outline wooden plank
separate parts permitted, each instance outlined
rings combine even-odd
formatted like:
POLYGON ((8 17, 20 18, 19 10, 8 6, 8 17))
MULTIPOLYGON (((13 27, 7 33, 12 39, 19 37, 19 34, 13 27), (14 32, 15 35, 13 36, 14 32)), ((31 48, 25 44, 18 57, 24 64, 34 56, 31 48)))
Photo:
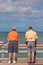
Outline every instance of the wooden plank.
MULTIPOLYGON (((26 44, 19 44, 18 47, 24 47, 22 48, 26 47, 26 44)), ((36 47, 43 47, 43 44, 37 44, 36 47)), ((8 44, 4 44, 4 48, 7 48, 8 46, 8 44)))
POLYGON ((3 44, 4 42, 5 41, 0 41, 0 44, 3 44))
MULTIPOLYGON (((38 48, 43 48, 43 46, 38 46, 40 47, 35 47, 38 48)), ((23 49, 28 47, 19 47, 17 48, 22 48, 23 49)), ((9 48, 5 46, 4 48, 9 48)))
MULTIPOLYGON (((43 65, 42 63, 38 64, 34 64, 22 63, 16 63, 15 65, 43 65)), ((12 62, 12 64, 6 63, 0 63, 1 65, 5 64, 3 65, 14 65, 12 62)))
MULTIPOLYGON (((22 43, 24 44, 17 44, 20 46, 26 46, 26 44, 22 43)), ((37 46, 43 46, 43 44, 39 43, 41 44, 37 44, 37 46)), ((9 44, 4 44, 6 46, 9 44)))
MULTIPOLYGON (((40 47, 37 46, 36 48, 43 48, 43 46, 38 46, 40 47)), ((28 48, 26 47, 17 47, 20 48, 28 48)), ((5 46, 5 48, 6 48, 6 47, 5 46)))
POLYGON ((27 63, 20 63, 12 64, 14 63, 8 64, 10 63, 0 63, 0 65, 30 65, 27 63))
MULTIPOLYGON (((27 51, 25 50, 19 50, 18 53, 27 53, 27 51)), ((0 51, 0 53, 8 53, 8 51, 6 50, 2 51, 0 51)), ((35 52, 39 53, 43 53, 43 50, 38 50, 35 52)))
MULTIPOLYGON (((17 61, 17 63, 20 63, 20 64, 21 65, 21 63, 25 63, 29 62, 28 61, 28 58, 18 58, 17 61)), ((43 58, 36 58, 36 62, 35 65, 38 64, 43 64, 43 58)), ((6 61, 6 60, 2 62, 7 63, 8 63, 8 60, 6 61)))
POLYGON ((1 42, 0 46, 4 45, 2 44, 1 42))
MULTIPOLYGON (((24 43, 17 45, 20 47, 26 47, 26 44, 24 43)), ((37 47, 43 47, 43 44, 39 43, 41 44, 37 43, 37 47)), ((8 47, 8 44, 6 43, 3 45, 6 47, 8 47)), ((0 40, 0 44, 3 44, 5 42, 1 41, 0 40)))
MULTIPOLYGON (((27 51, 26 50, 23 50, 19 51, 19 53, 27 53, 27 51)), ((35 52, 39 53, 43 53, 43 50, 38 50, 35 52)))
MULTIPOLYGON (((17 58, 18 61, 27 61, 29 59, 27 58, 17 58)), ((0 60, 8 61, 10 59, 8 58, 0 58, 0 60)), ((38 60, 42 61, 43 59, 43 58, 36 58, 36 60, 38 60)))

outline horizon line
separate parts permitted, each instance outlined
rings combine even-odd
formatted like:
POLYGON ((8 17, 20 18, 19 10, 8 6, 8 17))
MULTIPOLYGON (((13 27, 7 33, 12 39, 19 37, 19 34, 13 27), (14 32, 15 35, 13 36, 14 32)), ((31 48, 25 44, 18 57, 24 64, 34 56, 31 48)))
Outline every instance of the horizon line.
MULTIPOLYGON (((0 33, 3 32, 11 32, 9 31, 0 31, 0 33)), ((43 33, 43 31, 37 31, 35 32, 39 32, 43 33)), ((19 32, 27 32, 25 31, 16 31, 19 32)))

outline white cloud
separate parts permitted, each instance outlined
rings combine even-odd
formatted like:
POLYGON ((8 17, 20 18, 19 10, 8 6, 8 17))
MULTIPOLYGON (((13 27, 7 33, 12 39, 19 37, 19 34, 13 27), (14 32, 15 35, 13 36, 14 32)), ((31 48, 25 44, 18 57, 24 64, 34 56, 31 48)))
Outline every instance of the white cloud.
POLYGON ((43 10, 37 10, 32 12, 34 13, 33 14, 29 16, 32 18, 34 18, 38 19, 39 17, 39 19, 43 17, 43 10))
POLYGON ((17 18, 19 16, 20 17, 33 18, 39 18, 43 16, 43 10, 36 10, 32 9, 36 6, 36 3, 40 1, 41 2, 42 1, 43 3, 43 0, 14 0, 16 1, 8 0, 0 0, 0 13, 5 12, 15 12, 17 14, 17 18))
POLYGON ((13 0, 1 0, 0 3, 0 12, 13 12, 21 10, 20 11, 22 12, 26 11, 27 7, 28 7, 29 10, 31 7, 35 7, 36 3, 36 2, 41 1, 43 0, 17 0, 13 2, 11 1, 13 0))

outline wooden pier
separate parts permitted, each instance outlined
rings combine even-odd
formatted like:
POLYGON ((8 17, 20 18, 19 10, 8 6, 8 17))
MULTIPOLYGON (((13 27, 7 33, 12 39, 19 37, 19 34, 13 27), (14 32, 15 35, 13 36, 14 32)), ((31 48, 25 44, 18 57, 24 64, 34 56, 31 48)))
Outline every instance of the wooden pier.
MULTIPOLYGON (((6 44, 3 41, 0 41, 0 45, 3 48, 0 50, 0 52, 2 54, 2 57, 0 59, 1 62, 0 62, 0 65, 3 65, 4 64, 4 65, 9 65, 8 63, 8 60, 9 58, 6 58, 4 56, 5 53, 8 53, 8 50, 4 50, 8 48, 8 44, 7 43, 6 44)), ((30 65, 30 64, 27 63, 28 60, 27 57, 26 58, 22 58, 22 57, 21 58, 17 58, 17 63, 15 65, 30 65)), ((26 48, 26 45, 25 44, 20 44, 18 45, 19 50, 18 53, 27 53, 27 50, 25 48, 26 48), (24 48, 25 50, 23 50, 24 48)), ((37 47, 36 48, 40 50, 35 51, 38 53, 43 53, 43 44, 37 44, 37 47), (39 49, 39 48, 41 48, 39 49), (41 50, 40 49, 41 49, 41 50)), ((34 65, 43 65, 43 57, 42 58, 36 58, 36 63, 34 65)), ((12 62, 10 65, 14 65, 12 62)), ((32 63, 31 65, 33 65, 32 63)))

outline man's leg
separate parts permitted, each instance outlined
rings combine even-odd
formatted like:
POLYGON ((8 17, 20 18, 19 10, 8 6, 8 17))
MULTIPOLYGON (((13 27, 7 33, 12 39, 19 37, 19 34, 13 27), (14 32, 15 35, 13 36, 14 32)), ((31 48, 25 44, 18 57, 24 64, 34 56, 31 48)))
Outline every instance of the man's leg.
POLYGON ((30 60, 30 52, 28 52, 28 62, 32 62, 30 60))
POLYGON ((12 54, 12 53, 9 53, 9 59, 11 62, 12 54))
POLYGON ((35 50, 34 57, 34 61, 36 61, 36 52, 35 50))
POLYGON ((33 41, 31 45, 32 57, 32 61, 34 64, 35 60, 35 51, 36 53, 35 49, 36 51, 35 47, 35 43, 33 41))
POLYGON ((34 52, 32 52, 32 62, 34 62, 34 52))
POLYGON ((14 53, 14 58, 12 59, 16 61, 16 53, 14 53))
POLYGON ((32 47, 32 62, 35 63, 35 54, 36 50, 35 52, 35 47, 32 47))
POLYGON ((11 60, 12 56, 12 44, 13 43, 9 42, 8 47, 8 53, 9 59, 8 63, 11 63, 12 59, 11 60))
POLYGON ((34 59, 36 62, 36 45, 37 43, 35 41, 35 48, 34 59))
POLYGON ((16 53, 14 53, 13 63, 15 64, 17 60, 16 53))
POLYGON ((31 63, 31 58, 30 60, 31 56, 30 58, 31 52, 30 54, 31 50, 30 45, 31 47, 30 42, 27 43, 27 47, 28 57, 28 62, 31 63))
POLYGON ((9 62, 7 63, 11 63, 12 53, 9 53, 9 62))

